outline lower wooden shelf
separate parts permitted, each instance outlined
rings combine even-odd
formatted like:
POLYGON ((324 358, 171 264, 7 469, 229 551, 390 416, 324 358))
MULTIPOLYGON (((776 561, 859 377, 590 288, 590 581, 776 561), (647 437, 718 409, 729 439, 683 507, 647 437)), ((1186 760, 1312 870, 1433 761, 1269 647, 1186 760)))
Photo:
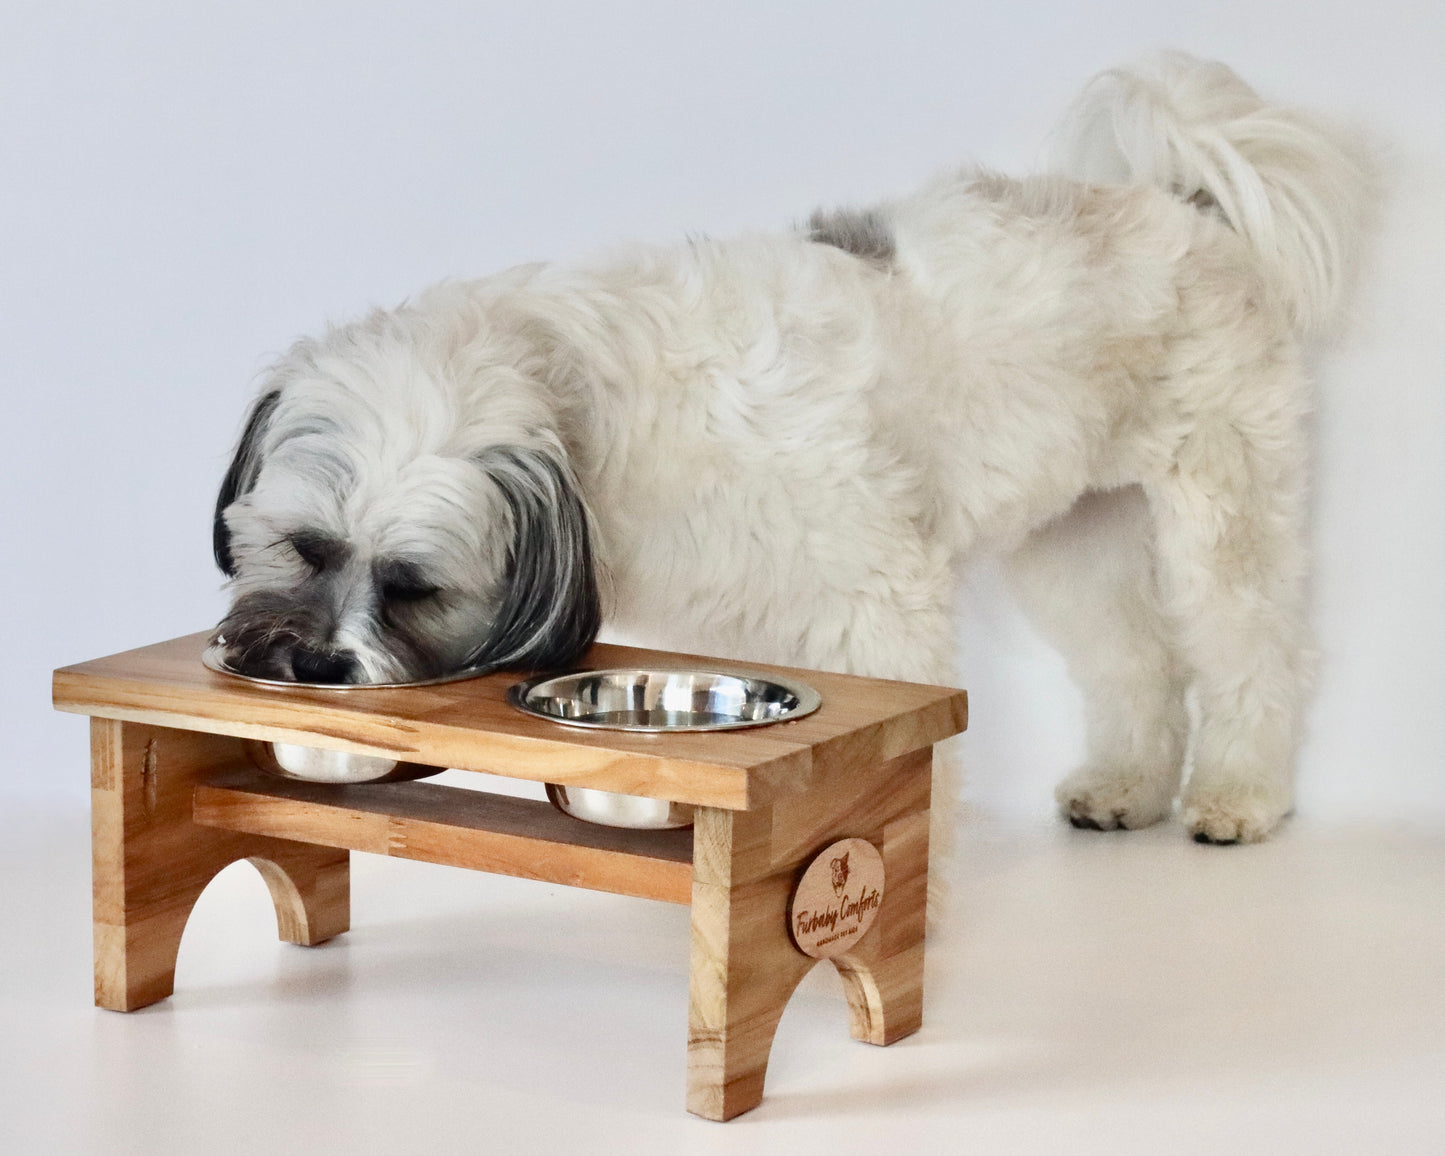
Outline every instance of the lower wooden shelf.
POLYGON ((194 788, 193 819, 196 824, 324 846, 357 850, 677 903, 690 904, 692 889, 692 830, 636 831, 592 825, 560 813, 548 802, 492 794, 422 781, 355 785, 335 785, 283 780, 259 771, 234 769, 209 777, 194 788))

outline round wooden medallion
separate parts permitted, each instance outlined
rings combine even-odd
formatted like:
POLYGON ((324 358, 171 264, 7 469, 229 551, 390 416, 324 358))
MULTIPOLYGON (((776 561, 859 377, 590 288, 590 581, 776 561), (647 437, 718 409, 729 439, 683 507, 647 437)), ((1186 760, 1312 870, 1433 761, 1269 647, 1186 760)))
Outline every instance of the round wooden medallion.
POLYGON ((798 948, 812 958, 829 959, 850 951, 872 925, 880 910, 884 893, 884 865, 879 851, 868 841, 850 837, 830 845, 812 861, 795 890, 789 908, 790 933, 798 948))

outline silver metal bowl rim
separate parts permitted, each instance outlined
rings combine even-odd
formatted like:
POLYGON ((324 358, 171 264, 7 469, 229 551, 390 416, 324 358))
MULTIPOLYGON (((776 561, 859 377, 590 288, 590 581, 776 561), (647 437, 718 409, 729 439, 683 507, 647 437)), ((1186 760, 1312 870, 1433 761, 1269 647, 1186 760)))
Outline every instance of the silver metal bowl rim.
POLYGON ((211 645, 202 653, 201 660, 203 665, 214 672, 258 685, 295 690, 354 691, 424 687, 475 678, 495 671, 497 667, 487 666, 472 667, 429 679, 401 682, 373 683, 316 683, 267 678, 246 674, 225 663, 224 648, 218 645, 211 645))
POLYGON ((822 703, 822 697, 813 687, 799 680, 755 669, 712 666, 648 666, 632 667, 589 668, 539 676, 514 683, 508 690, 508 701, 515 708, 531 716, 561 725, 582 729, 616 731, 657 735, 757 728, 800 719, 817 711, 822 703), (537 709, 527 701, 527 696, 535 689, 551 682, 591 675, 667 675, 672 674, 712 675, 768 683, 788 691, 798 699, 797 706, 773 718, 672 726, 609 723, 558 717, 537 709))

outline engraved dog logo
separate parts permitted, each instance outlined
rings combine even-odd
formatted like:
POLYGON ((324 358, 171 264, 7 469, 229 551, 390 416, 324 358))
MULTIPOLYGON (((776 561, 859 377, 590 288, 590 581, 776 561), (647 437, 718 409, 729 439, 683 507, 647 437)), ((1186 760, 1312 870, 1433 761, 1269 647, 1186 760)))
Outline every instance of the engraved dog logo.
POLYGON ((835 894, 841 896, 846 885, 849 874, 849 868, 848 864, 849 854, 845 853, 842 857, 830 859, 832 885, 835 894))

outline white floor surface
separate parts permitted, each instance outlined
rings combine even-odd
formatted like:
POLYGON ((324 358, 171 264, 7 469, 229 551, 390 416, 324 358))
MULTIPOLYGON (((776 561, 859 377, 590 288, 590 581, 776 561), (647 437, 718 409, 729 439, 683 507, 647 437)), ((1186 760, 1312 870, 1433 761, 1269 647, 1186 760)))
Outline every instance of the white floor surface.
POLYGON ((247 864, 232 865, 202 896, 182 944, 175 997, 129 1016, 91 1007, 88 817, 12 802, 0 864, 0 1153, 47 1154, 384 1153, 935 1153, 1445 1153, 1445 833, 1382 828, 1320 829, 1298 819, 1265 846, 1218 848, 1192 845, 1176 825, 1118 835, 972 821, 962 842, 951 925, 935 936, 925 1029, 886 1050, 849 1040, 839 981, 820 966, 795 996, 777 1034, 763 1107, 726 1125, 700 1121, 683 1112, 689 923, 683 908, 362 855, 353 856, 353 931, 314 950, 277 943, 265 885, 247 864))

